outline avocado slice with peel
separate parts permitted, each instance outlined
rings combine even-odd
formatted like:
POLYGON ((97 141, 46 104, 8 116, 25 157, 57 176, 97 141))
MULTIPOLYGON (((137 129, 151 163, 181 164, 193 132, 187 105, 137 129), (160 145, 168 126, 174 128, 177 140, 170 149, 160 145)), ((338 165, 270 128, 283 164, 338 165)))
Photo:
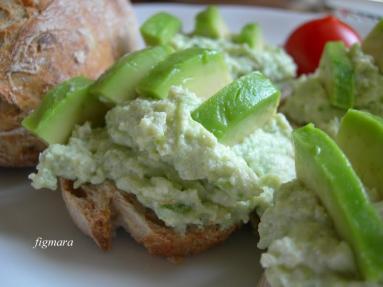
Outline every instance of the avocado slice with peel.
POLYGON ((224 55, 219 51, 200 48, 188 48, 174 53, 154 67, 146 77, 144 77, 138 85, 136 90, 139 95, 145 97, 150 97, 162 99, 167 97, 171 86, 181 86, 193 92, 198 96, 205 99, 213 95, 220 89, 229 83, 232 79, 227 65, 224 59, 224 55))
POLYGON ((345 155, 332 139, 324 132, 316 128, 311 123, 301 128, 297 129, 293 132, 293 139, 295 147, 295 155, 297 176, 305 185, 316 193, 331 217, 340 236, 348 242, 353 250, 359 270, 363 278, 368 281, 383 283, 383 220, 370 201, 363 185, 345 155))
POLYGON ((364 40, 362 44, 362 50, 373 57, 376 63, 379 68, 381 73, 383 73, 383 17, 375 26, 370 32, 364 40))
POLYGON ((350 109, 342 119, 339 131, 337 135, 337 142, 349 159, 353 167, 364 183, 369 189, 377 192, 378 199, 383 200, 383 118, 371 114, 367 112, 350 109))
POLYGON ((140 28, 141 34, 146 44, 149 46, 168 44, 176 34, 180 31, 182 27, 182 23, 180 19, 173 15, 166 12, 160 12, 155 14, 145 21, 140 28))
POLYGON ((207 129, 216 136, 219 141, 228 145, 234 145, 239 143, 256 129, 262 127, 276 112, 280 98, 280 91, 264 75, 259 72, 253 72, 234 81, 203 103, 195 110, 192 113, 192 118, 200 123, 207 129))
POLYGON ((216 39, 221 38, 225 38, 228 34, 228 29, 220 13, 218 8, 215 6, 208 6, 207 8, 196 15, 195 22, 195 26, 193 34, 196 35, 216 39))
POLYGON ((95 125, 101 125, 104 121, 104 116, 108 108, 103 103, 99 102, 97 98, 90 94, 88 89, 92 81, 83 77, 76 77, 63 82, 48 92, 44 97, 40 106, 22 121, 22 126, 48 144, 52 144, 57 143, 62 144, 66 142, 70 136, 75 125, 89 121, 95 125))
POLYGON ((133 99, 136 95, 135 89, 140 80, 146 76, 153 67, 166 58, 174 51, 170 46, 163 46, 157 46, 148 48, 128 54, 119 59, 116 63, 105 72, 101 76, 89 89, 91 93, 98 97, 101 101, 112 104, 120 104, 127 100, 133 99))
POLYGON ((322 56, 321 55, 319 74, 326 90, 332 105, 338 108, 346 110, 353 107, 355 99, 355 77, 352 63, 347 54, 347 50, 342 42, 328 42, 325 46, 322 56))

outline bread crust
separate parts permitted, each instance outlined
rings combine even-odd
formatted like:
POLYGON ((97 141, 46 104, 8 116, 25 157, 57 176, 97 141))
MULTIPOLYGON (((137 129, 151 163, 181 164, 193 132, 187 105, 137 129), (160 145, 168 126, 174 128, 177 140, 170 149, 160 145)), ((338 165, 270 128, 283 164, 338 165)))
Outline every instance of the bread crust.
POLYGON ((30 166, 34 165, 37 159, 39 153, 45 146, 42 142, 35 137, 28 133, 25 129, 19 128, 10 131, 2 132, 0 130, 0 160, 1 166, 6 167, 19 167, 30 166))
POLYGON ((101 185, 83 185, 78 189, 74 189, 71 181, 60 178, 60 184, 62 195, 71 216, 76 225, 87 235, 94 239, 97 245, 104 250, 109 250, 112 245, 112 236, 118 227, 123 227, 136 241, 144 246, 152 255, 163 256, 174 260, 201 252, 225 240, 239 226, 232 226, 226 229, 222 229, 217 226, 209 226, 202 229, 194 227, 188 228, 185 234, 180 234, 168 227, 156 217, 154 213, 140 204, 134 195, 126 192, 120 191, 111 183, 107 182, 101 185))
POLYGON ((77 75, 83 75, 90 78, 95 79, 118 58, 124 53, 135 49, 137 44, 137 27, 130 3, 126 0, 5 0, 0 2, 0 132, 19 132, 19 140, 34 148, 26 149, 21 149, 12 145, 4 133, 0 133, 0 154, 8 154, 0 158, 0 166, 29 166, 36 163, 38 154, 43 145, 36 139, 24 132, 20 134, 20 122, 29 113, 38 106, 44 93, 53 86, 64 80, 77 75))

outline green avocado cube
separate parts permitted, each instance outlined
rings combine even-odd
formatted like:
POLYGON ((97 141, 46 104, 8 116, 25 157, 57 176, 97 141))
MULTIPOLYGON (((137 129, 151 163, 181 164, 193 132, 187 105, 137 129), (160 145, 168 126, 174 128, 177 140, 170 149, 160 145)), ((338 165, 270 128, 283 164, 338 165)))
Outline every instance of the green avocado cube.
POLYGON ((103 123, 107 107, 103 104, 95 97, 88 92, 88 88, 92 81, 83 77, 75 77, 58 85, 47 93, 44 97, 40 106, 22 121, 22 126, 48 144, 58 143, 62 144, 66 142, 70 136, 75 125, 89 121, 96 125, 103 123))
POLYGON ((144 22, 140 29, 141 34, 146 44, 150 46, 161 45, 169 43, 176 34, 181 30, 182 26, 182 22, 175 16, 165 12, 160 12, 155 14, 148 19, 144 22))
POLYGON ((331 104, 336 107, 346 110, 353 107, 355 95, 355 77, 352 63, 347 54, 347 52, 343 42, 328 42, 325 46, 320 62, 320 78, 323 83, 329 97, 331 104))
POLYGON ((218 8, 215 6, 208 6, 207 8, 196 15, 195 22, 194 35, 196 35, 215 39, 227 37, 228 33, 228 29, 220 13, 218 8))
POLYGON ((276 112, 280 98, 280 92, 272 83, 272 82, 259 72, 253 72, 234 81, 203 103, 197 109, 192 112, 192 118, 196 121, 200 123, 208 130, 215 135, 220 142, 229 145, 234 145, 239 143, 256 129, 262 127, 276 112))
POLYGON ((301 128, 297 129, 293 132, 297 176, 305 185, 316 193, 331 217, 340 236, 348 242, 353 250, 362 277, 368 281, 383 283, 383 221, 378 212, 370 201, 362 183, 354 171, 350 163, 335 142, 324 132, 316 128, 311 123, 301 128))
POLYGON ((171 54, 168 58, 161 62, 145 77, 141 81, 138 85, 136 90, 139 95, 145 97, 150 97, 162 99, 167 97, 171 86, 181 86, 195 93, 200 97, 205 99, 216 93, 220 89, 229 83, 232 79, 222 53, 218 51, 200 48, 190 48, 171 54))
POLYGON ((243 44, 247 44, 250 48, 254 49, 258 49, 262 48, 263 44, 263 37, 261 28, 258 24, 254 23, 249 23, 243 27, 241 31, 238 35, 234 35, 233 38, 233 42, 243 44))
POLYGON ((342 119, 339 131, 337 137, 337 141, 340 146, 351 162, 353 167, 364 183, 369 189, 377 191, 381 200, 383 197, 383 118, 378 117, 367 112, 350 109, 342 119))
POLYGON ((383 73, 383 17, 370 32, 364 40, 362 44, 362 48, 364 52, 372 56, 380 70, 381 73, 383 73))
POLYGON ((99 98, 101 101, 112 104, 119 104, 136 97, 135 89, 139 81, 146 76, 153 67, 166 58, 174 51, 170 46, 155 46, 157 47, 152 47, 128 54, 119 59, 115 64, 104 73, 101 76, 90 88, 90 92, 99 98))

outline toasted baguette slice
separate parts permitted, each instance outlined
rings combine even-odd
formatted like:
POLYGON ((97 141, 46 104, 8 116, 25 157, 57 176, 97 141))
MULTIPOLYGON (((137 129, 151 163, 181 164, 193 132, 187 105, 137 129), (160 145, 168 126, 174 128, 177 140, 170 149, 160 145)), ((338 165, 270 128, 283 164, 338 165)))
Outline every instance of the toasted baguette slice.
POLYGON ((202 229, 194 227, 189 227, 185 234, 179 234, 172 229, 165 226, 163 222, 159 220, 151 210, 146 208, 140 204, 134 195, 126 192, 120 191, 111 183, 107 182, 101 185, 83 185, 78 189, 74 189, 71 181, 60 178, 60 184, 63 198, 74 222, 84 233, 92 238, 101 249, 108 250, 111 248, 112 236, 114 232, 118 227, 122 227, 131 234, 134 239, 148 250, 150 254, 167 257, 171 259, 176 259, 201 252, 225 240, 238 226, 233 226, 224 230, 216 226, 210 226, 202 229))

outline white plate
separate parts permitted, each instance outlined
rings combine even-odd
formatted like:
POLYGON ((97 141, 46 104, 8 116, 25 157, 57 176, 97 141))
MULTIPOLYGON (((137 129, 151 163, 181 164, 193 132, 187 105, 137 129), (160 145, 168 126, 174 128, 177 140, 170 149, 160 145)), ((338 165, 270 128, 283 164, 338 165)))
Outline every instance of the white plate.
MULTIPOLYGON (((0 286, 50 286, 114 286, 154 286, 159 287, 186 286, 255 286, 261 272, 259 262, 260 252, 256 249, 257 239, 248 229, 240 231, 224 243, 203 254, 185 260, 176 266, 163 259, 150 256, 145 249, 136 243, 125 232, 119 232, 113 243, 113 250, 107 253, 100 251, 90 238, 86 237, 72 224, 59 193, 48 191, 35 191, 29 185, 27 177, 31 170, 18 170, 0 169, 0 286), (74 240, 74 247, 33 248, 38 237, 53 240, 74 240)), ((266 38, 270 42, 279 44, 283 42, 288 32, 300 23, 316 15, 303 14, 244 6, 224 6, 221 10, 230 28, 235 32, 247 22, 256 21, 262 25, 266 38)), ((194 15, 202 6, 170 5, 151 4, 153 5, 136 5, 136 14, 141 22, 156 11, 163 10, 173 13, 182 19, 186 30, 191 30, 194 15)), ((360 25, 360 31, 364 34, 367 29, 360 25)))

